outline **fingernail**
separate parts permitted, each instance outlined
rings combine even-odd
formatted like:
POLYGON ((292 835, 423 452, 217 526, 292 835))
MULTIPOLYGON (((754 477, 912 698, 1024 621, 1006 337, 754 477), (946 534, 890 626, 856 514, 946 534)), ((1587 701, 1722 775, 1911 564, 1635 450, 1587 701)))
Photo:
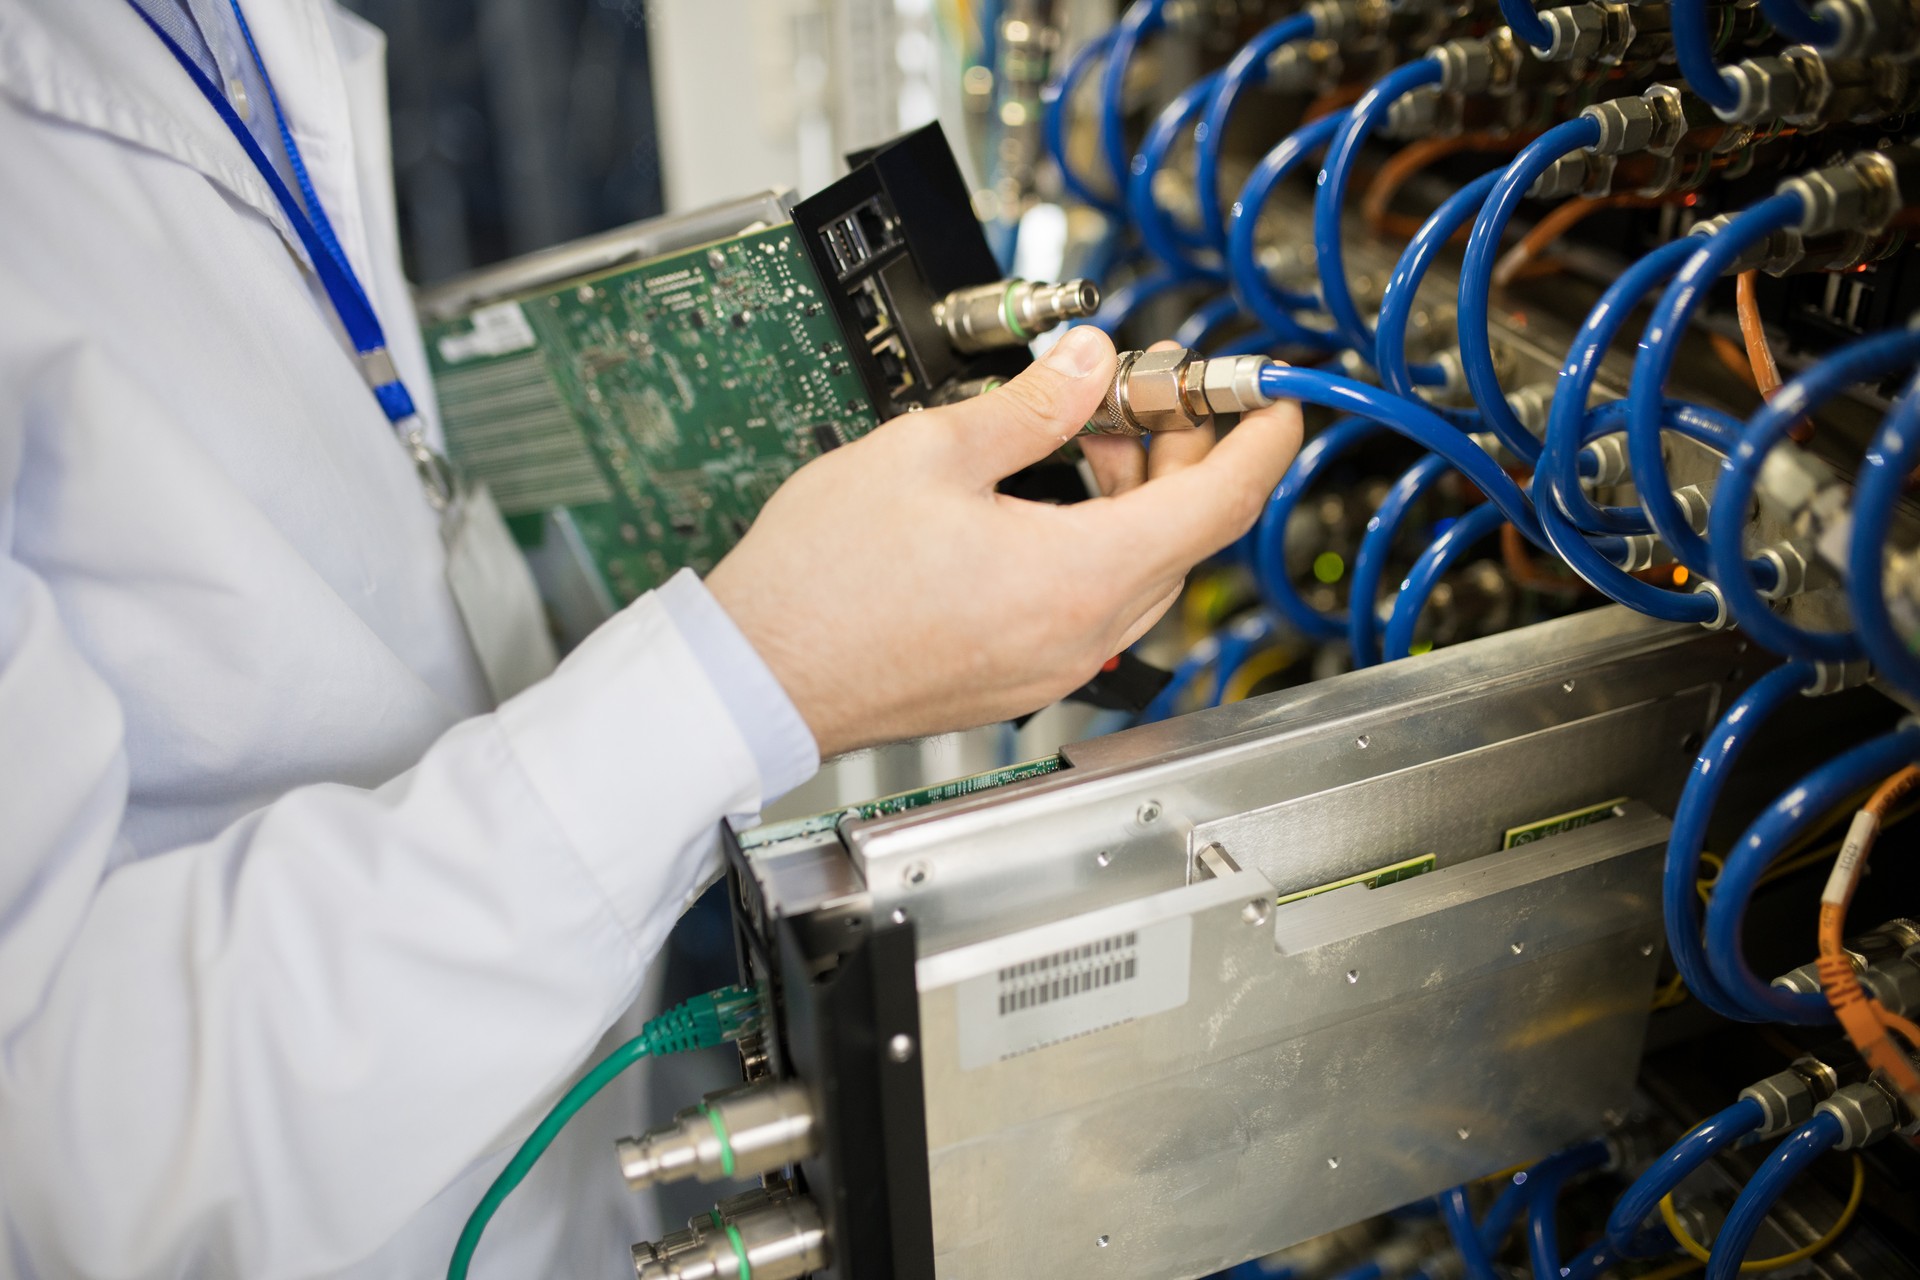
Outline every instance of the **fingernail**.
POLYGON ((1088 325, 1076 325, 1068 330, 1044 356, 1043 363, 1069 377, 1078 378, 1085 377, 1103 365, 1110 344, 1103 332, 1088 325))

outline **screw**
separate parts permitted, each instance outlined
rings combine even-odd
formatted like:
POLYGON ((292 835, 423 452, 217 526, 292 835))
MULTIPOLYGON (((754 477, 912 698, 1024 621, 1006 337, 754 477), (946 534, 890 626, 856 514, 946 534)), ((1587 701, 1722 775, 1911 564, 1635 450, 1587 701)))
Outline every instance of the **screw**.
POLYGON ((1327 1164, 1330 1170, 1337 1170, 1339 1166, 1339 1158, 1331 1156, 1327 1158, 1327 1164))
POLYGON ((1243 908, 1242 917, 1249 925, 1258 926, 1266 923, 1270 915, 1270 905, 1266 899, 1262 898, 1251 901, 1243 908))
POLYGON ((904 1064, 912 1059, 916 1047, 913 1038, 903 1033, 893 1035, 888 1043, 888 1056, 895 1063, 904 1064))
POLYGON ((1639 947, 1639 952, 1642 957, 1651 957, 1654 952, 1654 947, 1652 943, 1644 943, 1639 947))
POLYGON ((1463 1127, 1456 1130, 1457 1136, 1460 1140, 1465 1141, 1470 1138, 1470 1130, 1463 1127))
POLYGON ((904 907, 895 907, 891 913, 891 918, 894 924, 898 925, 903 924, 908 920, 908 913, 904 907))
POLYGON ((1160 818, 1162 811, 1159 801, 1149 800, 1140 806, 1136 815, 1138 822, 1143 825, 1152 824, 1160 818))
POLYGON ((1563 691, 1570 694, 1576 689, 1576 681, 1571 678, 1563 682, 1562 687, 1563 691))
POLYGON ((1112 855, 1110 851, 1102 850, 1096 856, 1095 861, 1099 867, 1104 868, 1110 865, 1112 861, 1112 855))
POLYGON ((1356 740, 1357 746, 1361 749, 1367 749, 1370 745, 1370 735, 1362 734, 1356 740))
POLYGON ((931 867, 925 862, 915 862, 908 865, 903 871, 903 881, 910 887, 917 887, 927 882, 931 875, 931 867))
POLYGON ((1523 953, 1524 949, 1524 943, 1516 941, 1510 944, 1510 949, 1511 953, 1517 956, 1523 953))
POLYGON ((1096 1239, 1097 1246, 1103 1248, 1107 1247, 1110 1243, 1110 1237, 1106 1234, 1101 1234, 1096 1239))
POLYGON ((1346 979, 1350 984, 1357 984, 1359 977, 1359 973, 1357 969, 1352 969, 1347 972, 1346 979))

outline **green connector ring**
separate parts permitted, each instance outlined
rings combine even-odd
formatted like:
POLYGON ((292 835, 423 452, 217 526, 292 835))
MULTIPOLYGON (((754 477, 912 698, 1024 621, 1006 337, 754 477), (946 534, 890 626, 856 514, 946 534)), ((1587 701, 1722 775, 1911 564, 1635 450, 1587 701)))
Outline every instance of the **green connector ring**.
POLYGON ((733 1178, 735 1171, 735 1160, 728 1131, 722 1118, 715 1109, 703 1105, 703 1110, 719 1142, 721 1151, 721 1171, 726 1178, 733 1178))

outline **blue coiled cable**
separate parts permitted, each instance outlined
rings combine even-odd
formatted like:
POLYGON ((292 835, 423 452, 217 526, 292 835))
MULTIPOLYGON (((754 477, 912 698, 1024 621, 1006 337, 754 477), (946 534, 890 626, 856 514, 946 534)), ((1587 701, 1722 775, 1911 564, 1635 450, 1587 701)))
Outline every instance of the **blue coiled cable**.
POLYGON ((1182 322, 1173 335, 1173 341, 1183 347, 1201 351, 1207 351, 1214 337, 1241 314, 1237 300, 1228 294, 1205 301, 1182 322))
POLYGON ((1818 673, 1808 663, 1790 662, 1768 671, 1745 690, 1715 725, 1695 759, 1675 809, 1664 866, 1662 900, 1669 951, 1686 986, 1703 1005, 1726 1018, 1743 1021, 1752 1019, 1744 1006, 1717 978, 1703 946, 1697 884, 1706 834, 1727 777, 1755 735, 1781 706, 1815 684, 1818 673))
POLYGON ((1353 665, 1357 668, 1375 665, 1381 661, 1377 602, 1380 586, 1399 531, 1411 509, 1451 468, 1445 459, 1431 453, 1421 458, 1394 483, 1367 524, 1353 563, 1348 599, 1347 632, 1353 665))
POLYGON ((1220 160, 1227 122, 1246 89, 1266 82, 1269 59, 1277 49, 1296 40, 1311 38, 1316 33, 1314 19, 1308 14, 1295 14, 1273 23, 1250 39, 1221 72, 1218 87, 1210 100, 1195 135, 1195 173, 1201 224, 1208 244, 1223 254, 1227 247, 1227 219, 1222 211, 1220 185, 1220 160))
POLYGON ((1441 62, 1429 57, 1396 67, 1368 89, 1347 114, 1346 121, 1331 140, 1314 202, 1314 238, 1323 303, 1346 344, 1370 360, 1376 347, 1375 336, 1358 311, 1345 275, 1341 228, 1346 193, 1356 161, 1367 139, 1385 118, 1396 99, 1423 87, 1440 84, 1444 73, 1441 62))
POLYGON ((1920 459, 1920 380, 1916 380, 1907 390, 1872 441, 1857 481, 1853 504, 1853 525, 1848 552, 1848 597, 1854 623, 1879 674, 1910 698, 1920 698, 1920 662, 1900 635, 1889 614, 1883 583, 1884 551, 1905 478, 1920 459))
POLYGON ((1715 61, 1712 37, 1709 27, 1706 0, 1671 0, 1669 8, 1675 59, 1689 87, 1710 106, 1719 111, 1733 112, 1739 105, 1740 96, 1736 82, 1729 79, 1715 61))
POLYGON ((1337 333, 1310 330, 1293 317, 1290 309, 1319 308, 1318 296, 1277 290, 1257 260, 1259 216, 1278 184, 1323 148, 1345 119, 1343 112, 1303 125, 1276 145, 1255 166, 1232 209, 1228 232, 1227 266, 1234 288, 1244 307, 1276 335, 1296 331, 1309 335, 1329 349, 1337 349, 1342 343, 1337 333))
POLYGON ((1530 464, 1540 458, 1540 443, 1518 420, 1508 403, 1495 366, 1489 331, 1489 313, 1493 271, 1503 236, 1515 210, 1535 181, 1563 158, 1598 144, 1601 134, 1598 121, 1582 115, 1553 127, 1529 144, 1500 172, 1476 218, 1463 258, 1458 291, 1458 324, 1461 358, 1470 390, 1488 428, 1517 456, 1530 464))
POLYGON ((1920 724, 1907 724, 1856 747, 1809 773, 1759 815, 1729 852, 1707 908, 1706 955, 1713 974, 1730 995, 1757 1019, 1816 1026, 1834 1021, 1834 1012, 1823 991, 1797 992, 1771 986, 1753 973, 1743 953, 1742 934, 1746 909, 1759 880, 1776 857, 1801 831, 1863 788, 1920 759, 1920 724))
POLYGON ((1586 531, 1638 535, 1652 531, 1643 512, 1597 508, 1579 486, 1576 470, 1582 425, 1588 398, 1609 348, 1641 299, 1665 282, 1696 247, 1683 239, 1659 247, 1634 262, 1610 284, 1582 322, 1559 373, 1549 413, 1545 444, 1535 479, 1547 483, 1546 501, 1573 526, 1586 531))
POLYGON ((1733 617, 1757 642, 1783 655, 1819 661, 1849 662, 1867 652, 1860 635, 1853 631, 1809 631, 1778 616, 1753 586, 1741 551, 1748 508, 1764 459, 1796 420, 1853 384, 1872 382, 1920 362, 1920 331, 1898 330, 1861 339, 1830 355, 1787 383, 1754 415, 1733 452, 1725 459, 1708 526, 1716 578, 1733 617))
POLYGON ((1163 295, 1194 284, 1194 279, 1171 272, 1153 272, 1130 281, 1104 298, 1098 311, 1085 321, 1111 335, 1118 331, 1142 308, 1163 295))
POLYGON ((1754 1238, 1776 1201, 1799 1175, 1820 1156, 1840 1145, 1846 1133, 1841 1120, 1827 1112, 1818 1112, 1776 1147, 1738 1196, 1715 1240, 1703 1280, 1737 1280, 1742 1262, 1754 1238))
POLYGON ((1155 179, 1166 163, 1172 148, 1212 97, 1221 75, 1217 71, 1188 86, 1163 109, 1150 126, 1139 152, 1130 161, 1127 191, 1127 207, 1144 244, 1172 271, 1195 279, 1224 280, 1224 269, 1213 253, 1206 247, 1201 233, 1181 227, 1155 197, 1155 179))
POLYGON ((1832 17, 1809 10, 1800 0, 1760 0, 1761 11, 1769 23, 1790 42, 1825 48, 1837 42, 1840 35, 1839 24, 1832 17))
POLYGON ((1562 1254, 1559 1245, 1557 1217, 1559 1193, 1566 1182, 1579 1174, 1604 1166, 1612 1156, 1606 1143, 1595 1140, 1565 1153, 1559 1163, 1545 1162, 1533 1180, 1537 1183, 1529 1211, 1528 1234, 1529 1252, 1536 1280, 1559 1280, 1562 1254))
POLYGON ((1507 521, 1496 505, 1487 503, 1473 509, 1455 521, 1421 553, 1400 588, 1386 626, 1382 646, 1383 660, 1394 661, 1409 656, 1420 616, 1437 582, 1462 555, 1499 529, 1507 521))
POLYGON ((1620 1257, 1651 1257, 1670 1251, 1674 1244, 1664 1226, 1646 1227, 1662 1200, 1711 1157, 1758 1132, 1765 1121, 1765 1110, 1756 1100, 1744 1098, 1693 1127, 1636 1179, 1618 1201, 1607 1222, 1607 1243, 1620 1257))
POLYGON ((1115 190, 1124 193, 1127 187, 1131 156, 1126 145, 1124 116, 1126 76, 1132 59, 1146 37, 1164 28, 1166 0, 1137 0, 1127 8, 1114 30, 1114 36, 1102 73, 1099 100, 1100 144, 1115 190))
POLYGON ((1460 1185, 1439 1196, 1442 1217, 1455 1246, 1461 1257, 1468 1280, 1501 1280, 1491 1261, 1490 1253, 1473 1221, 1467 1188, 1460 1185))
POLYGON ((1530 0, 1500 0, 1499 11, 1514 35, 1536 50, 1545 51, 1553 43, 1552 32, 1539 16, 1530 0))
POLYGON ((1335 422, 1305 443, 1263 509, 1253 531, 1255 575, 1265 601, 1297 630, 1314 642, 1325 643, 1340 639, 1346 626, 1344 617, 1316 610, 1295 591, 1286 561, 1285 539, 1291 515, 1316 478, 1343 453, 1386 430, 1380 424, 1365 418, 1346 418, 1335 422))
MULTIPOLYGON (((1383 294, 1376 329, 1375 363, 1385 387, 1408 399, 1417 398, 1416 383, 1406 355, 1406 335, 1420 285, 1431 265, 1459 229, 1475 216, 1500 174, 1495 170, 1456 190, 1427 218, 1398 259, 1383 294)), ((1439 415, 1467 429, 1476 429, 1481 423, 1477 412, 1430 405, 1439 415)))
POLYGON ((1067 111, 1076 88, 1093 66, 1108 57, 1117 36, 1117 29, 1110 29, 1097 38, 1081 46, 1069 60, 1062 74, 1042 89, 1042 126, 1045 145, 1059 171, 1064 188, 1071 196, 1117 220, 1125 219, 1125 211, 1120 201, 1095 189, 1071 166, 1067 147, 1067 111))
POLYGON ((1672 492, 1662 455, 1660 423, 1664 385, 1673 366, 1683 332, 1714 283, 1746 250, 1778 231, 1796 225, 1805 213, 1799 196, 1782 193, 1758 202, 1709 237, 1680 267, 1657 304, 1642 336, 1629 390, 1628 449, 1635 482, 1648 518, 1679 562, 1697 574, 1712 576, 1711 557, 1704 539, 1689 525, 1672 492))
POLYGON ((1443 456, 1500 509, 1504 516, 1531 542, 1544 548, 1547 544, 1531 506, 1518 485, 1482 447, 1425 406, 1402 399, 1385 390, 1322 371, 1270 364, 1259 373, 1261 392, 1274 399, 1291 399, 1378 421, 1429 451, 1443 456))

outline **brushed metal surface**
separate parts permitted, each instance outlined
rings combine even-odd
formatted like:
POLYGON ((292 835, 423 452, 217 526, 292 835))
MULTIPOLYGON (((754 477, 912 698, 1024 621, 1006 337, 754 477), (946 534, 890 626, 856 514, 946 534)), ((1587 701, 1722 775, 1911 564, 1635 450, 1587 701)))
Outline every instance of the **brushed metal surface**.
POLYGON ((945 1280, 1016 1276, 1166 1278, 1200 1276, 1544 1152, 1593 1130, 1629 1099, 1659 953, 1658 875, 1667 822, 1636 803, 1620 818, 1370 891, 1359 885, 1258 913, 1249 905, 1271 902, 1273 882, 1249 869, 924 958, 918 967, 938 1274, 945 1280), (964 1071, 956 993, 966 981, 1029 958, 1182 915, 1192 918, 1191 994, 1185 1005, 964 1071))
MULTIPOLYGON (((1460 773, 1444 822, 1464 822, 1475 806, 1528 820, 1576 804, 1628 795, 1668 804, 1687 771, 1680 740, 1707 729, 1729 690, 1761 669, 1744 658, 1745 641, 1607 608, 1068 747, 1070 770, 886 819, 845 823, 840 831, 876 913, 904 912, 916 921, 921 955, 1181 885, 1200 833, 1323 792, 1642 705, 1676 703, 1629 726, 1626 721, 1536 742, 1518 778, 1500 778, 1495 768, 1460 773), (1581 773, 1592 777, 1595 795, 1578 794, 1581 773)), ((1449 857, 1471 852, 1463 837, 1447 834, 1449 857)))

